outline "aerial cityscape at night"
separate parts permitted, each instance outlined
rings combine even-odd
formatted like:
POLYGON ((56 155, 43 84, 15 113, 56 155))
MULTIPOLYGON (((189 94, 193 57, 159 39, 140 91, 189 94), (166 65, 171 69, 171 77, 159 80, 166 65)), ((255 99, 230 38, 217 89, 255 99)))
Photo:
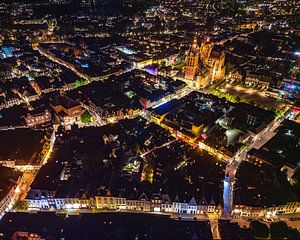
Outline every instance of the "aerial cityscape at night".
POLYGON ((0 0, 0 239, 61 239, 135 239, 300 239, 300 0, 0 0))

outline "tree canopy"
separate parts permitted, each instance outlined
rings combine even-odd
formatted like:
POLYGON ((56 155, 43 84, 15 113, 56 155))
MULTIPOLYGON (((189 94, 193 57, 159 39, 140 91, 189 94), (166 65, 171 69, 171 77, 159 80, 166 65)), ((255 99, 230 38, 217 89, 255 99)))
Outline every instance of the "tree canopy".
POLYGON ((81 122, 85 124, 90 124, 92 121, 92 115, 87 111, 85 111, 81 116, 81 122))

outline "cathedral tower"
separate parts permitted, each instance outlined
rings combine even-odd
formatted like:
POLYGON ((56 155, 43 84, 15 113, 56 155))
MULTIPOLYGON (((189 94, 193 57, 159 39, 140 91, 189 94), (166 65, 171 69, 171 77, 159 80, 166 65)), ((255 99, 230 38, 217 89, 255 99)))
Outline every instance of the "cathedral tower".
POLYGON ((198 69, 199 61, 199 46, 197 42, 197 39, 195 38, 192 45, 190 50, 189 50, 185 60, 185 79, 192 80, 194 80, 194 78, 198 69))

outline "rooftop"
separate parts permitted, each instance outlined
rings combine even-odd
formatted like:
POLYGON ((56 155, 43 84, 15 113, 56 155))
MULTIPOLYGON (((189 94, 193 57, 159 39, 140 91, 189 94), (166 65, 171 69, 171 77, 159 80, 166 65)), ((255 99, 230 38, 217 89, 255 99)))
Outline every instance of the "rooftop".
POLYGON ((40 159, 39 160, 39 155, 42 149, 44 141, 45 132, 41 130, 36 130, 26 129, 18 128, 20 129, 9 130, 0 132, 0 160, 20 160, 24 161, 28 164, 33 164, 37 163, 40 159))
POLYGON ((7 195, 12 188, 16 186, 18 180, 22 175, 22 173, 18 171, 16 171, 12 168, 11 168, 0 166, 0 201, 7 195))
POLYGON ((209 221, 198 221, 194 222, 180 221, 174 221, 167 216, 144 214, 120 213, 83 214, 78 216, 74 215, 65 216, 52 213, 39 213, 35 214, 19 213, 9 213, 5 215, 0 223, 0 232, 3 233, 6 239, 10 239, 16 230, 21 231, 28 231, 36 233, 40 235, 44 238, 55 239, 65 238, 66 239, 99 239, 99 235, 103 239, 123 239, 144 238, 146 236, 152 239, 192 239, 196 238, 201 239, 212 239, 209 221))

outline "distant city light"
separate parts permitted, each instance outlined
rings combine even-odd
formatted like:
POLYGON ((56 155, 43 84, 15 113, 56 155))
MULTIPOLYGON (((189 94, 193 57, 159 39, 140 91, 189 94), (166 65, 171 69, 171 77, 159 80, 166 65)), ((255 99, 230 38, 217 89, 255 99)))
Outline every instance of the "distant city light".
POLYGON ((131 55, 136 54, 136 52, 132 50, 125 47, 116 47, 116 49, 123 53, 127 55, 131 55))

